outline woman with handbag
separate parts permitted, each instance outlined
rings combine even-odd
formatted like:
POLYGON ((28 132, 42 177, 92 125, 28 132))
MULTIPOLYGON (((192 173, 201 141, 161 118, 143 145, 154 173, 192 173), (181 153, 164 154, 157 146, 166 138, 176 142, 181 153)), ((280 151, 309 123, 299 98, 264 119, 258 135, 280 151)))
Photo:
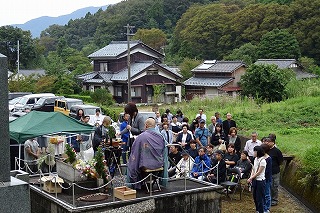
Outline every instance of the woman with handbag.
POLYGON ((214 151, 220 149, 218 150, 226 151, 226 144, 224 135, 222 129, 222 125, 220 124, 216 124, 215 130, 211 137, 210 143, 215 147, 214 150, 214 151))
POLYGON ((266 161, 264 157, 265 153, 264 149, 260 146, 256 146, 255 148, 254 146, 254 158, 255 156, 253 169, 250 178, 246 181, 250 184, 252 184, 253 197, 256 209, 257 212, 262 213, 264 212, 265 194, 265 185, 266 187, 265 177, 266 161))

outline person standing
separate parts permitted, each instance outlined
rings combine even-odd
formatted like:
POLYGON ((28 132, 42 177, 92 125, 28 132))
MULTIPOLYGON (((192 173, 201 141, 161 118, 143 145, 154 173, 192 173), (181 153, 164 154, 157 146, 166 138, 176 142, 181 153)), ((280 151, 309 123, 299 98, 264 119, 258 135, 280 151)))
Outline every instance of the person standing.
POLYGON ((32 138, 24 142, 24 158, 27 165, 31 171, 27 170, 29 169, 27 167, 26 170, 28 172, 37 172, 37 159, 39 158, 40 154, 40 150, 39 145, 35 138, 32 138))
POLYGON ((215 127, 217 123, 216 121, 216 117, 214 116, 211 117, 211 122, 208 126, 209 133, 210 137, 215 131, 215 127))
POLYGON ((261 142, 264 143, 260 146, 264 149, 265 153, 264 157, 266 161, 267 165, 266 166, 265 175, 266 179, 265 194, 264 213, 268 213, 270 212, 271 204, 271 193, 272 175, 272 160, 270 156, 266 153, 270 150, 270 148, 268 144, 270 142, 270 138, 266 138, 261 142))
POLYGON ((275 146, 276 140, 276 135, 274 134, 269 134, 270 142, 268 142, 270 149, 268 153, 269 155, 272 159, 272 175, 271 194, 271 206, 274 206, 278 204, 278 188, 280 184, 280 166, 282 163, 284 159, 283 160, 283 155, 281 151, 275 146))
POLYGON ((126 133, 129 132, 129 151, 130 151, 135 137, 139 135, 143 132, 145 127, 143 115, 139 114, 136 104, 129 102, 125 107, 124 109, 125 113, 130 115, 130 120, 129 118, 128 124, 125 131, 122 133, 126 133))
POLYGON ((254 157, 253 158, 254 151, 254 147, 256 146, 260 146, 262 144, 260 140, 257 139, 258 134, 256 133, 258 132, 252 132, 251 135, 251 139, 247 141, 245 145, 244 150, 248 152, 249 158, 252 163, 253 163, 254 157))
POLYGON ((99 108, 98 107, 95 111, 95 115, 92 117, 92 121, 89 123, 91 123, 95 126, 98 126, 102 124, 103 118, 105 116, 101 115, 101 112, 99 108))
POLYGON ((220 113, 218 112, 215 113, 216 121, 216 122, 222 125, 223 122, 221 118, 220 117, 220 113))
POLYGON ((205 121, 206 120, 202 119, 201 118, 199 126, 195 131, 195 137, 199 147, 204 147, 202 146, 206 147, 208 144, 209 132, 207 128, 205 126, 205 121))
POLYGON ((250 184, 252 184, 253 197, 255 205, 256 211, 256 212, 260 213, 264 213, 264 208, 263 210, 265 198, 265 177, 266 161, 264 157, 265 152, 261 146, 255 146, 254 149, 254 158, 255 156, 253 169, 250 178, 246 181, 250 184))
POLYGON ((127 158, 126 156, 129 145, 128 143, 129 137, 129 132, 127 131, 125 131, 128 124, 128 121, 130 117, 130 115, 125 113, 123 119, 124 119, 120 126, 120 131, 122 143, 121 147, 122 149, 122 159, 124 164, 128 163, 127 162, 127 158), (123 133, 124 132, 126 133, 123 133))
POLYGON ((236 123, 233 119, 232 121, 232 117, 231 113, 227 113, 226 117, 227 119, 223 121, 222 126, 223 124, 223 130, 225 134, 225 138, 228 138, 230 129, 232 127, 237 127, 236 124, 236 123))
POLYGON ((206 114, 205 116, 204 111, 201 107, 199 110, 199 112, 196 116, 197 119, 199 116, 200 121, 202 118, 205 122, 206 124, 206 114))

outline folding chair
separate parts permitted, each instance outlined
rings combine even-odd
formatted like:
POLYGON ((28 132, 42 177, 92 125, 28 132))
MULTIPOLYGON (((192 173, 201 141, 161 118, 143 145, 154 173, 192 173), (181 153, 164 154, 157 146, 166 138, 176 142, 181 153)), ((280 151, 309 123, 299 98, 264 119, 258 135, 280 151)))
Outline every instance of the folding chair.
POLYGON ((240 188, 240 201, 242 198, 242 194, 241 179, 241 173, 239 169, 235 168, 234 169, 230 169, 229 171, 231 174, 228 179, 230 180, 226 181, 225 181, 219 184, 224 187, 226 191, 226 196, 232 200, 232 198, 230 195, 230 194, 234 195, 235 192, 238 187, 240 188))

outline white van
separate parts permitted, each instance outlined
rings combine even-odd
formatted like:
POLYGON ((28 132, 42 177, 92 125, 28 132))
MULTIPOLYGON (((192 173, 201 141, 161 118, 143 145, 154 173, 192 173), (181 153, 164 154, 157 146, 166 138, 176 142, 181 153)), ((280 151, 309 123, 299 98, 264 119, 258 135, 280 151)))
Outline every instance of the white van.
POLYGON ((26 108, 30 108, 31 109, 34 104, 42 97, 52 97, 56 96, 52 93, 42 93, 38 94, 31 94, 23 96, 19 101, 15 104, 13 112, 14 111, 25 111, 26 108))

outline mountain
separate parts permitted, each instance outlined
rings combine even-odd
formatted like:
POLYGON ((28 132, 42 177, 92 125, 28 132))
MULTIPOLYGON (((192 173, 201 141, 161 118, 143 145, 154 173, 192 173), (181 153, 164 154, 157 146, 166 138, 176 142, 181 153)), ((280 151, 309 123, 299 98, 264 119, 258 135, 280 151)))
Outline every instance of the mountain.
POLYGON ((88 13, 95 14, 100 8, 105 11, 108 6, 107 4, 107 6, 95 7, 88 7, 77 10, 69 14, 64 15, 56 17, 43 16, 38 18, 33 19, 23 24, 14 24, 11 26, 20 28, 23 30, 29 30, 34 38, 40 36, 40 33, 51 25, 57 24, 58 25, 64 25, 68 23, 70 19, 78 19, 84 17, 88 13))

